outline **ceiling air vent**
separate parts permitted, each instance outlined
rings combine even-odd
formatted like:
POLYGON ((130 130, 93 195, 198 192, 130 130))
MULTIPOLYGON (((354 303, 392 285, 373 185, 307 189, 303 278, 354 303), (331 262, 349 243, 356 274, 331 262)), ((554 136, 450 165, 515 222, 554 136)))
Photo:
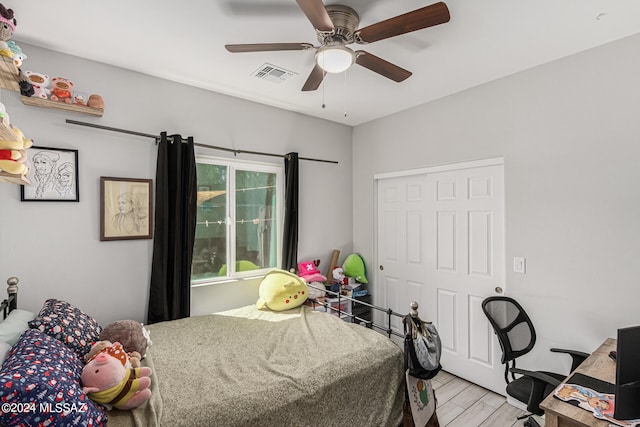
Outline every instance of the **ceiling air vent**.
POLYGON ((251 75, 271 82, 280 83, 297 74, 293 72, 266 62, 251 75))

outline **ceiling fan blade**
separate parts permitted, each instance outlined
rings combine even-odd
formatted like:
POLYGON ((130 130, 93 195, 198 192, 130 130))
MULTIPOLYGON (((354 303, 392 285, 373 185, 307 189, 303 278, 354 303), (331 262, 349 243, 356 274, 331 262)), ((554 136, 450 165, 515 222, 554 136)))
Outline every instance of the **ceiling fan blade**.
POLYGON ((321 67, 316 64, 310 74, 303 87, 302 86, 302 91, 312 91, 317 90, 323 79, 326 73, 321 67))
POLYGON ((259 44, 228 44, 224 46, 229 52, 236 53, 250 52, 271 51, 279 51, 302 50, 310 49, 314 47, 312 44, 306 43, 261 43, 259 44))
POLYGON ((450 16, 448 8, 444 2, 439 2, 434 4, 367 26, 354 32, 354 38, 357 43, 370 43, 433 26, 449 22, 450 16))
POLYGON ((326 10, 322 0, 296 0, 299 6, 305 14, 315 29, 324 32, 333 32, 335 29, 330 17, 326 10))
POLYGON ((389 62, 370 53, 361 50, 356 52, 356 63, 372 71, 397 82, 401 82, 411 76, 411 72, 389 62))

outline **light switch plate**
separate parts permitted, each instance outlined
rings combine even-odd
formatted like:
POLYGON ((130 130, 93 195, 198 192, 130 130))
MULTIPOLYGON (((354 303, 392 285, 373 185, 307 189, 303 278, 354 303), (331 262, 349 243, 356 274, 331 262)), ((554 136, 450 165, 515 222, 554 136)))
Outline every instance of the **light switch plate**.
POLYGON ((525 274, 526 270, 526 259, 523 257, 514 257, 513 260, 513 271, 516 273, 520 273, 525 274))

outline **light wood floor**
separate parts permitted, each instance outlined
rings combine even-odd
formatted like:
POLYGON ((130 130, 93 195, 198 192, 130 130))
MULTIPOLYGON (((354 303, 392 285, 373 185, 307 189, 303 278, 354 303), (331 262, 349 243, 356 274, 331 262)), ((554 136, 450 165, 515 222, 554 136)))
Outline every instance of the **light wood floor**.
POLYGON ((505 397, 464 380, 442 370, 432 381, 437 401, 436 413, 441 427, 521 427, 525 420, 517 420, 518 416, 523 415, 524 411, 508 404, 505 397))

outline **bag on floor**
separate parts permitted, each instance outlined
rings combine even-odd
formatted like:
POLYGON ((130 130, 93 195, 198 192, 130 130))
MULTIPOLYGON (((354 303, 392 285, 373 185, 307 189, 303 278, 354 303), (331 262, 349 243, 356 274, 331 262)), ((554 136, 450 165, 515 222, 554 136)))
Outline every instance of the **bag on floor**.
POLYGON ((430 380, 424 380, 412 377, 407 371, 406 376, 407 392, 406 397, 408 401, 413 426, 418 427, 434 425, 439 425, 437 418, 433 420, 436 409, 436 400, 432 385, 430 380))
POLYGON ((409 375, 418 378, 427 380, 433 378, 442 368, 440 363, 441 351, 442 350, 440 337, 436 328, 431 322, 424 322, 419 319, 415 319, 411 316, 406 316, 404 323, 405 335, 404 342, 405 358, 409 375))

